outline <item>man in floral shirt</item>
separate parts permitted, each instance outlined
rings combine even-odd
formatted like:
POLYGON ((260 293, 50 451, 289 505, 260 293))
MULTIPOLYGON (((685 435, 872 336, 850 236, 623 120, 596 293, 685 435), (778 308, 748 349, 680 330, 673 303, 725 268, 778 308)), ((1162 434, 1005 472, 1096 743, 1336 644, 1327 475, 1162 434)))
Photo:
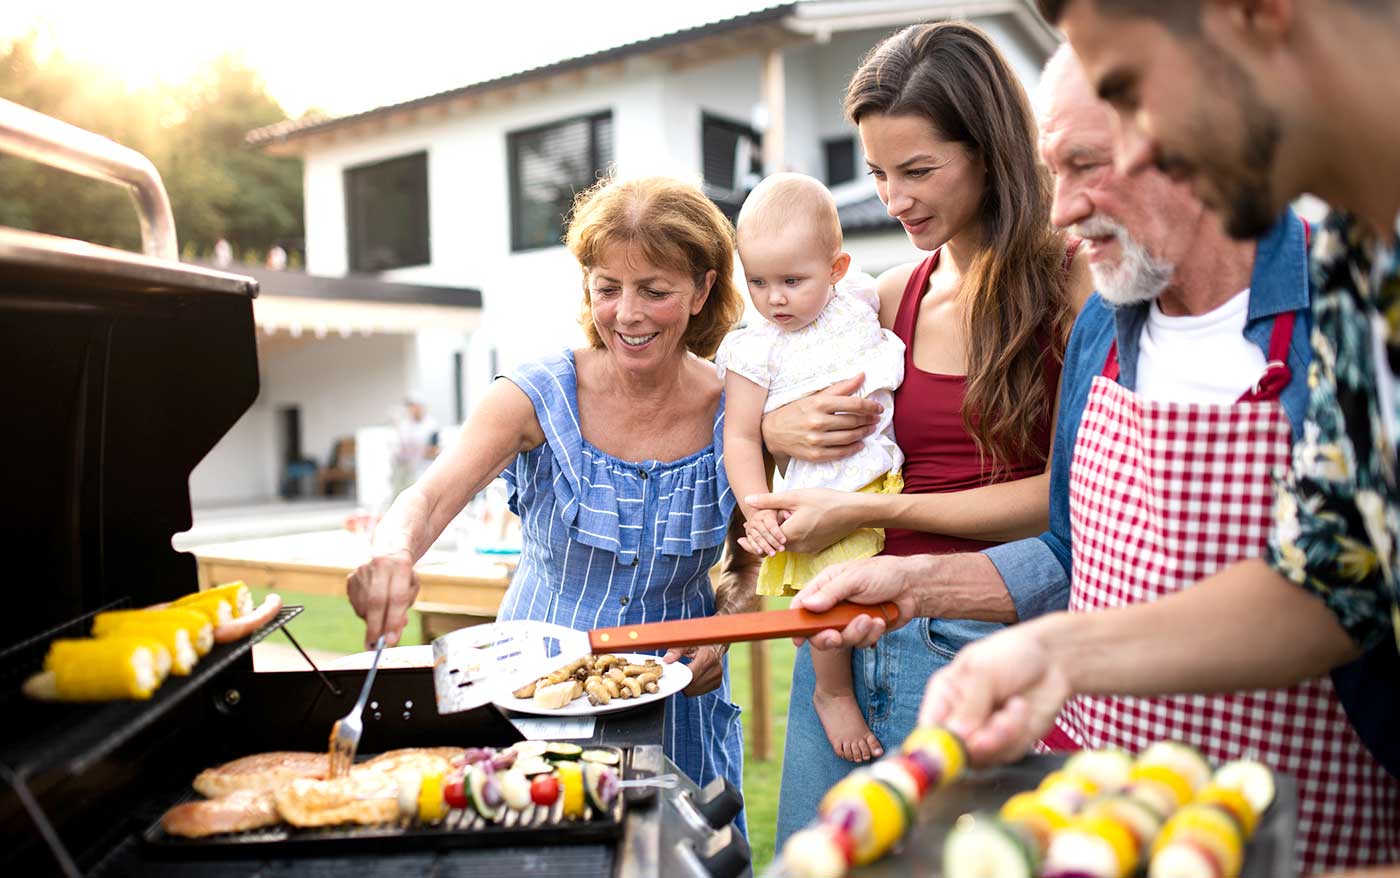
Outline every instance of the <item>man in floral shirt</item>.
POLYGON ((1397 268, 1396 227, 1387 240, 1368 233, 1360 220, 1334 213, 1318 233, 1312 253, 1315 358, 1308 375, 1311 393, 1304 436, 1294 447, 1292 468, 1281 485, 1275 510, 1276 524, 1270 544, 1270 561, 1280 573, 1322 598, 1361 649, 1389 648, 1397 633, 1397 537, 1400 533, 1396 472, 1396 370, 1400 363, 1400 272, 1397 268))
MULTIPOLYGON (((1393 721, 1400 688, 1396 648, 1400 494, 1396 482, 1397 372, 1400 368, 1400 94, 1400 4, 1378 0, 1173 0, 1041 0, 1042 14, 1063 29, 1099 94, 1117 108, 1122 127, 1118 162, 1127 169, 1150 165, 1194 184, 1198 196, 1221 213, 1232 235, 1258 236, 1290 200, 1307 191, 1350 213, 1335 213, 1314 233, 1314 349, 1308 422, 1280 488, 1270 559, 1244 562, 1156 603, 1085 614, 1054 614, 1007 630, 967 648, 930 682, 922 719, 948 723, 964 733, 976 759, 1015 758, 1048 730, 1064 702, 1074 694, 1208 692, 1289 685, 1360 657, 1376 665, 1367 690, 1349 693, 1364 712, 1351 716, 1369 746, 1393 774, 1400 770, 1400 737, 1393 721)), ((841 597, 871 603, 900 596, 858 584, 803 594, 796 602, 818 611, 841 597)), ((812 639, 817 646, 865 646, 883 632, 883 624, 862 618, 841 633, 825 632, 812 639)))

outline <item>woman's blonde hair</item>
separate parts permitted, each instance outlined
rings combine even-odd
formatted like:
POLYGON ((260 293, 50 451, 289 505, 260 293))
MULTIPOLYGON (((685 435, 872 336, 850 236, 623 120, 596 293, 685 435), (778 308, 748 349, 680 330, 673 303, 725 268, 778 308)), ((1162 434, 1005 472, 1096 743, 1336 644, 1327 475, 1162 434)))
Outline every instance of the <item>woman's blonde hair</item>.
POLYGON ((1044 460, 1045 450, 1036 446, 1038 432, 1051 416, 1056 388, 1045 380, 1046 371, 1060 361, 1072 318, 1065 290, 1066 242, 1050 223, 1051 188, 1048 174, 1036 154, 1036 129, 1025 91, 986 33, 961 21, 909 26, 883 41, 865 58, 849 84, 845 100, 846 115, 854 125, 869 115, 914 116, 926 119, 945 140, 960 143, 982 160, 987 174, 978 218, 986 245, 965 274, 962 295, 967 304, 967 388, 962 410, 963 421, 982 453, 993 458, 993 473, 1024 455, 1044 460))
POLYGON ((743 314, 743 301, 734 281, 735 232, 731 223, 697 186, 674 178, 648 177, 629 179, 605 179, 576 196, 564 241, 584 270, 583 299, 580 323, 592 348, 605 347, 591 316, 591 298, 586 274, 604 258, 604 254, 618 246, 636 245, 646 260, 655 266, 685 273, 702 289, 707 271, 715 270, 716 278, 701 312, 691 318, 683 339, 688 351, 708 359, 743 314))

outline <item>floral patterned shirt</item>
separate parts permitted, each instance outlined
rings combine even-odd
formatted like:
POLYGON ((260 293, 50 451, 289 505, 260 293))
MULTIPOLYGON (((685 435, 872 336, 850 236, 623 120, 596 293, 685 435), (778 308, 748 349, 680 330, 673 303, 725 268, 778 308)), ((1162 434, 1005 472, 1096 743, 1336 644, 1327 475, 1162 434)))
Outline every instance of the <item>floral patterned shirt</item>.
POLYGON ((1400 429, 1396 390, 1400 371, 1400 215, 1389 242, 1378 242, 1355 218, 1334 212, 1316 232, 1311 256, 1314 358, 1309 371, 1310 396, 1303 437, 1294 445, 1292 467, 1279 482, 1269 560, 1280 573, 1322 598, 1360 647, 1369 650, 1398 633, 1397 584, 1400 580, 1396 541, 1400 541, 1400 489, 1397 485, 1396 437, 1400 429))

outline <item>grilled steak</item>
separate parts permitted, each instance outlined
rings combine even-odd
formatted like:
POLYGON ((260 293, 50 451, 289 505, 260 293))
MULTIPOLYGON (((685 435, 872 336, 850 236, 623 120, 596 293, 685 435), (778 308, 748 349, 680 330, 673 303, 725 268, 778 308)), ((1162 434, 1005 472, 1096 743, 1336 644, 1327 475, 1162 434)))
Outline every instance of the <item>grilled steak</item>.
POLYGON ((298 778, 325 778, 329 774, 327 753, 280 751, 246 756, 202 772, 194 779, 193 786, 198 792, 210 798, 216 798, 240 790, 264 791, 277 789, 298 778))
POLYGON ((390 775, 372 771, 354 773, 349 776, 332 780, 297 779, 274 793, 277 811, 290 824, 300 827, 315 827, 348 824, 374 825, 395 821, 399 814, 397 782, 390 775))
POLYGON ((271 792, 256 790, 240 790, 218 798, 183 803, 172 808, 161 818, 162 828, 169 834, 187 837, 197 837, 248 830, 278 824, 280 820, 271 792))

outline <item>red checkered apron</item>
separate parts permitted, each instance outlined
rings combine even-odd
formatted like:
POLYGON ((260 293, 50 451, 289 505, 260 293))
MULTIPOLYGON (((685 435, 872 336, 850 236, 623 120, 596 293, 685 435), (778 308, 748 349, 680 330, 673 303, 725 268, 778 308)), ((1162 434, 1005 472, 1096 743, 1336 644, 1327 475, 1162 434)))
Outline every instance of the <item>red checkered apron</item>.
MULTIPOLYGON (((1235 405, 1200 405, 1149 401, 1119 386, 1116 342, 1101 375, 1094 380, 1080 426, 1070 474, 1070 511, 1074 559, 1069 609, 1080 612, 1151 601, 1184 588, 1234 562, 1263 555, 1272 518, 1272 473, 1289 462, 1291 436, 1288 418, 1276 399, 1289 380, 1286 356, 1294 316, 1287 313, 1274 321, 1268 370, 1235 405)), ((1299 781, 1298 855, 1303 873, 1400 861, 1400 785, 1369 755, 1349 723, 1328 677, 1283 690, 1244 692, 1224 696, 1122 697, 1078 697, 1067 704, 1044 743, 1051 749, 1116 746, 1136 753, 1154 741, 1171 738, 1193 744, 1215 763, 1245 756, 1256 758, 1299 781)))

